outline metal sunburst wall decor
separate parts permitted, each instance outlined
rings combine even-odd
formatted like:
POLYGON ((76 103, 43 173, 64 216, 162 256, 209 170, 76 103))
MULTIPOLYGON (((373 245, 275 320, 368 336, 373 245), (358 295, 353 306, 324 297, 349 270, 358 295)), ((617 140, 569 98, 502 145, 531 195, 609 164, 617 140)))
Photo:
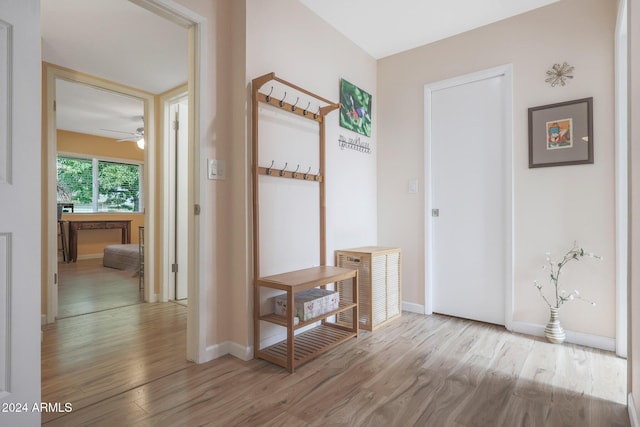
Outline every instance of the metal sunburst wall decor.
POLYGON ((546 71, 546 75, 548 76, 545 81, 553 87, 558 86, 556 85, 565 86, 566 84, 566 79, 574 79, 572 74, 575 66, 571 66, 565 62, 561 65, 556 63, 550 70, 546 71))

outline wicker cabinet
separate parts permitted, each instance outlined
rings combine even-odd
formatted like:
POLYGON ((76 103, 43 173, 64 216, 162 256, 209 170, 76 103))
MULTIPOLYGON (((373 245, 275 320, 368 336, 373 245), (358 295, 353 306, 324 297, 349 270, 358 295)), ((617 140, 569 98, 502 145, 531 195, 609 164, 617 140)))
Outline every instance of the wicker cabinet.
MULTIPOLYGON (((358 300, 359 310, 359 328, 371 331, 401 314, 401 252, 400 248, 382 247, 362 247, 351 249, 335 251, 335 260, 336 266, 346 268, 353 268, 358 270, 358 278, 359 296, 358 300)), ((338 282, 338 289, 343 299, 348 299, 351 293, 350 282, 338 282)), ((347 322, 351 313, 345 312, 339 315, 339 320, 347 322)))

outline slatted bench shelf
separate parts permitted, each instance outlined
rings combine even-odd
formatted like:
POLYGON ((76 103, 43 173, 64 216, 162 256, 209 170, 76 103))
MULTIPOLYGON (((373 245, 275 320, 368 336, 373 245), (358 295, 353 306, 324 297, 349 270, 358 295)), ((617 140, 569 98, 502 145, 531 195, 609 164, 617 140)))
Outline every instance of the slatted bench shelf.
POLYGON ((320 266, 257 279, 255 283, 256 289, 263 287, 285 291, 287 295, 286 316, 280 316, 272 313, 261 315, 256 308, 255 316, 256 326, 255 357, 261 358, 286 368, 293 373, 296 367, 350 339, 358 336, 358 307, 357 303, 358 293, 357 270, 345 268, 328 266, 320 266), (294 302, 296 293, 316 287, 326 288, 327 284, 334 283, 348 279, 352 280, 352 294, 349 302, 340 301, 338 309, 309 320, 294 325, 294 302), (264 321, 287 328, 287 338, 277 344, 261 349, 260 344, 260 321, 264 321), (352 323, 339 322, 331 322, 326 319, 337 315, 351 309, 352 323), (295 335, 296 330, 320 322, 319 325, 295 335))

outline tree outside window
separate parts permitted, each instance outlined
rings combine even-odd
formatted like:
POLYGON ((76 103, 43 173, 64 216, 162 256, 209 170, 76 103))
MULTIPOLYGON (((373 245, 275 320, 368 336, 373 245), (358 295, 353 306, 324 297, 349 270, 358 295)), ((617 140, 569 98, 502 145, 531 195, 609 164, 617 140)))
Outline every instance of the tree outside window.
POLYGON ((140 198, 141 170, 141 165, 123 163, 93 159, 86 159, 63 156, 57 156, 57 203, 74 203, 74 212, 141 212, 140 198))

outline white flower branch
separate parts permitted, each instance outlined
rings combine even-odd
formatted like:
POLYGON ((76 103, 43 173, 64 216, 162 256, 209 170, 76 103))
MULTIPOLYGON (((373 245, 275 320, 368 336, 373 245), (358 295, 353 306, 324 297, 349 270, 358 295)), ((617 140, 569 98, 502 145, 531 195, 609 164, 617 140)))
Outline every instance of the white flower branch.
POLYGON ((546 253, 546 260, 548 265, 543 266, 544 270, 549 270, 550 283, 554 286, 555 297, 553 305, 543 293, 543 286, 534 280, 533 284, 538 290, 541 296, 550 308, 558 308, 566 302, 578 299, 587 302, 595 307, 595 302, 590 301, 582 297, 577 289, 568 294, 565 290, 559 290, 559 281, 562 269, 565 265, 571 261, 578 261, 585 256, 602 260, 603 258, 590 252, 586 252, 574 242, 574 246, 564 256, 561 261, 557 262, 553 261, 549 252, 546 253))

